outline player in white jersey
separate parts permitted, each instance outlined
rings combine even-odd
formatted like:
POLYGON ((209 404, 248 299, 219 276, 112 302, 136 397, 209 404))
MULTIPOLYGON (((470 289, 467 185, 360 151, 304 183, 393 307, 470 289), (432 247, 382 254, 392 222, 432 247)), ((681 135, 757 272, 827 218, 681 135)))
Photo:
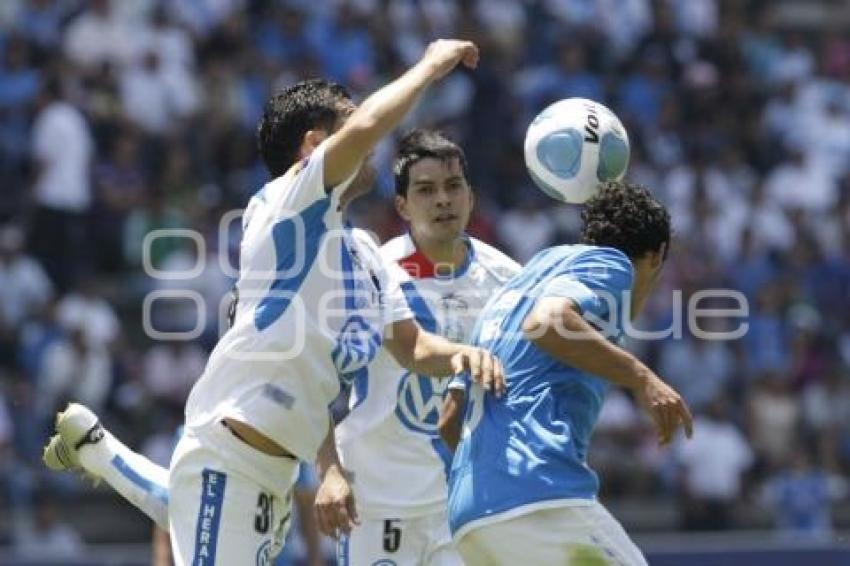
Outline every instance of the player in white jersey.
POLYGON ((204 372, 190 394, 186 409, 186 428, 172 458, 166 487, 162 475, 121 452, 116 442, 81 410, 58 417, 58 434, 46 449, 45 462, 57 469, 79 466, 92 445, 111 444, 117 455, 106 463, 128 485, 143 486, 152 496, 144 501, 162 503, 163 491, 167 497, 168 525, 176 564, 202 565, 267 564, 279 550, 288 524, 291 488, 301 460, 314 461, 329 427, 328 405, 340 391, 340 381, 357 380, 382 345, 405 367, 414 372, 443 376, 467 370, 487 387, 501 391, 501 364, 484 350, 456 344, 422 330, 415 322, 392 272, 385 267, 371 238, 343 224, 343 207, 367 188, 362 164, 376 143, 397 125, 427 87, 461 63, 474 68, 479 53, 471 42, 443 40, 432 43, 421 60, 400 78, 372 95, 356 110, 342 87, 321 80, 303 81, 271 97, 259 129, 260 152, 273 178, 251 201, 244 215, 239 297, 232 326, 217 344, 204 372))
MULTIPOLYGON (((463 564, 451 541, 446 511, 448 470, 452 459, 437 430, 447 382, 402 368, 387 350, 381 350, 367 372, 354 381, 349 402, 350 412, 336 428, 337 446, 343 468, 351 479, 359 523, 338 542, 338 563, 358 565, 387 564, 450 566, 463 564)), ((520 269, 518 264, 494 248, 464 234, 473 205, 473 193, 468 181, 465 157, 460 147, 435 132, 416 130, 402 138, 394 165, 397 211, 410 225, 409 233, 393 239, 380 248, 381 255, 396 272, 407 303, 419 324, 426 330, 439 333, 453 341, 466 343, 480 309, 493 293, 520 269)), ((351 525, 337 524, 332 505, 351 493, 337 484, 336 475, 327 474, 317 497, 317 514, 320 526, 329 535, 339 528, 346 532, 351 525)))

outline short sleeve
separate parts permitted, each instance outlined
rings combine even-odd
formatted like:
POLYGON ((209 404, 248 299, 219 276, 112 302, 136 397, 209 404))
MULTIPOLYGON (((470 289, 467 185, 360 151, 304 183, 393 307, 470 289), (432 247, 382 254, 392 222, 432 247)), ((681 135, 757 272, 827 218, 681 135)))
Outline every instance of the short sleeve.
POLYGON ((627 293, 631 292, 634 277, 631 262, 622 252, 611 248, 592 247, 571 261, 566 269, 548 281, 541 296, 555 296, 573 299, 584 314, 588 314, 601 318, 607 317, 613 308, 619 309, 626 299, 627 293))
POLYGON ((260 193, 260 198, 271 200, 277 210, 277 215, 287 215, 293 212, 299 212, 319 201, 328 198, 331 192, 338 193, 350 184, 358 172, 353 173, 350 177, 330 190, 325 186, 324 177, 324 162, 327 145, 326 139, 307 157, 291 167, 285 174, 269 183, 260 193))
POLYGON ((378 272, 378 276, 381 288, 381 303, 384 310, 385 324, 391 324, 398 321, 413 318, 413 314, 406 300, 398 279, 393 270, 382 265, 378 272))
POLYGON ((388 265, 379 253, 377 246, 368 233, 363 230, 355 229, 352 233, 359 247, 368 253, 370 268, 377 280, 376 285, 380 293, 380 302, 385 326, 401 320, 413 318, 413 314, 409 307, 401 288, 395 265, 388 265))

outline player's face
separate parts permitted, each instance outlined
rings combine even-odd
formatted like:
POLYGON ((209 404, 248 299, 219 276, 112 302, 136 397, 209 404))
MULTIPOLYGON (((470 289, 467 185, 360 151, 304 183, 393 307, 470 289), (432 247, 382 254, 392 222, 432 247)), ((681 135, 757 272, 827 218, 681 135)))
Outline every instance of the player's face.
POLYGON ((401 217, 409 222, 413 236, 421 246, 430 243, 446 243, 457 239, 466 229, 473 206, 473 194, 464 176, 460 162, 456 157, 444 160, 433 158, 425 158, 410 166, 407 197, 396 197, 396 207, 401 217))

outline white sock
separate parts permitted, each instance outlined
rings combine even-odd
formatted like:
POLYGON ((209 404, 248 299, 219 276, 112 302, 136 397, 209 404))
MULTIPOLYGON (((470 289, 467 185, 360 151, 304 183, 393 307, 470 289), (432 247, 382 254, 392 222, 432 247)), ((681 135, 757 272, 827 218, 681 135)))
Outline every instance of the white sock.
POLYGON ((168 480, 169 470, 154 463, 142 455, 131 450, 108 431, 104 431, 104 438, 95 444, 82 446, 78 451, 80 463, 89 472, 101 478, 128 501, 148 516, 161 528, 168 531, 168 480))

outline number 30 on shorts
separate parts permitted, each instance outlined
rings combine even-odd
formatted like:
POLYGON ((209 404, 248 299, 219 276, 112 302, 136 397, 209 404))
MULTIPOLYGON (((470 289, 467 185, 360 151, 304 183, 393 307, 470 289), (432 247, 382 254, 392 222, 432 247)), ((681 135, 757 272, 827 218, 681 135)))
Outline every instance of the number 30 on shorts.
POLYGON ((273 496, 269 494, 260 492, 258 496, 257 507, 257 513, 255 517, 254 524, 255 531, 260 534, 268 534, 272 521, 273 496))

